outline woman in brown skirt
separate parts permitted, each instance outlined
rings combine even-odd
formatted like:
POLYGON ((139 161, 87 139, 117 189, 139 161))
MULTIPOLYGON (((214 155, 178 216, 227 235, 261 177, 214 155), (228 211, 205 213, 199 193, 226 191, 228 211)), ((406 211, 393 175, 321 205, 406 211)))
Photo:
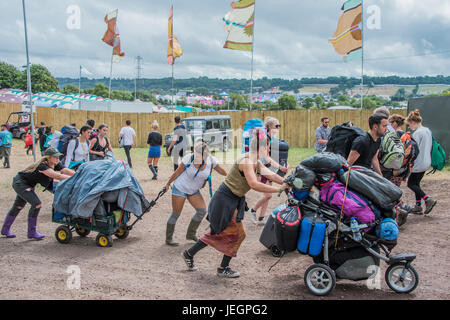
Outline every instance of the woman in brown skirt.
POLYGON ((215 193, 208 207, 208 215, 207 219, 210 223, 210 232, 201 237, 192 247, 182 252, 182 256, 189 270, 193 271, 198 269, 194 264, 194 255, 199 251, 209 245, 224 254, 222 262, 217 271, 218 277, 227 277, 232 278, 239 277, 239 273, 232 270, 229 266, 232 257, 236 257, 238 249, 245 237, 245 231, 242 222, 246 205, 245 198, 245 194, 252 189, 259 192, 269 193, 280 193, 289 187, 283 183, 283 178, 265 167, 259 159, 265 158, 269 151, 268 140, 264 130, 256 130, 250 144, 250 152, 246 154, 235 163, 226 177, 224 181, 215 193), (263 175, 272 181, 283 186, 279 188, 259 182, 256 174, 257 172, 263 175))

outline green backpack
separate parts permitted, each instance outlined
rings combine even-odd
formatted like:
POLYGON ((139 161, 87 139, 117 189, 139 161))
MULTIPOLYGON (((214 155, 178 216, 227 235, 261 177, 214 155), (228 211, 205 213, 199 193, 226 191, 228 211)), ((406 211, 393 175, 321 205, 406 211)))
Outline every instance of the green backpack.
POLYGON ((381 146, 380 159, 380 163, 384 168, 398 170, 402 167, 405 155, 405 151, 403 143, 398 136, 396 132, 388 132, 383 138, 381 146))
POLYGON ((441 171, 444 168, 446 160, 446 156, 445 152, 441 146, 435 138, 433 137, 432 149, 431 154, 431 158, 432 162, 431 165, 433 169, 427 174, 432 173, 433 173, 437 170, 441 171))

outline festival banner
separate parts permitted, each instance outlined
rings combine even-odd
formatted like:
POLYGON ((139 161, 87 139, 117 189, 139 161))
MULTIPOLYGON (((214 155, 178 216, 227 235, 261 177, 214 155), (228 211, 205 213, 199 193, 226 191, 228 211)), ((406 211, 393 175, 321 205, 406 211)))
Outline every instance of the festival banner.
POLYGON ((169 65, 173 65, 175 63, 175 59, 182 56, 183 52, 183 51, 177 39, 173 34, 173 6, 172 6, 169 13, 168 26, 168 47, 167 51, 168 63, 169 65))
POLYGON ((362 58, 362 0, 348 0, 343 4, 342 9, 343 11, 339 19, 337 28, 331 39, 328 40, 333 46, 337 53, 344 56, 344 61, 349 61, 362 58))
POLYGON ((117 25, 117 20, 118 10, 116 9, 105 16, 104 20, 107 25, 107 29, 102 39, 104 42, 113 47, 113 61, 116 62, 120 61, 125 54, 125 53, 121 52, 119 31, 117 25))
POLYGON ((228 33, 224 48, 245 51, 252 51, 252 47, 254 26, 254 20, 255 0, 241 0, 236 2, 231 3, 232 10, 225 15, 223 19, 225 23, 225 29, 228 33))

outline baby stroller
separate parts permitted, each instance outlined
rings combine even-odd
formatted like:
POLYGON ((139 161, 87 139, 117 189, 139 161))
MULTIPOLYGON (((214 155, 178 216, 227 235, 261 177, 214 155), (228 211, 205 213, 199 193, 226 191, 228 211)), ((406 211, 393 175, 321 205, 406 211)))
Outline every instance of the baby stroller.
MULTIPOLYGON (((334 289, 337 279, 346 279, 356 281, 367 280, 376 274, 381 260, 385 261, 389 266, 385 273, 385 280, 390 289, 398 293, 410 293, 418 286, 419 276, 411 264, 417 257, 413 254, 391 254, 391 250, 395 247, 397 241, 389 241, 381 239, 373 232, 380 222, 377 221, 371 224, 360 224, 358 229, 362 237, 359 241, 350 225, 350 221, 346 220, 340 221, 340 213, 327 205, 310 197, 300 201, 287 192, 289 206, 299 206, 302 213, 302 223, 305 218, 314 216, 314 224, 326 224, 321 253, 313 257, 314 264, 307 269, 304 276, 305 285, 312 294, 319 296, 327 295, 334 289)), ((300 245, 301 234, 298 241, 300 245)))
POLYGON ((58 242, 66 244, 72 240, 72 230, 82 237, 86 237, 92 231, 98 232, 96 239, 96 244, 101 247, 111 247, 113 243, 112 234, 119 239, 127 238, 134 225, 151 209, 165 192, 164 188, 152 202, 147 201, 137 180, 129 168, 123 161, 102 160, 83 163, 72 177, 59 183, 55 189, 55 194, 52 213, 52 221, 61 225, 55 230, 55 236, 58 242), (131 213, 137 217, 131 225, 131 213))

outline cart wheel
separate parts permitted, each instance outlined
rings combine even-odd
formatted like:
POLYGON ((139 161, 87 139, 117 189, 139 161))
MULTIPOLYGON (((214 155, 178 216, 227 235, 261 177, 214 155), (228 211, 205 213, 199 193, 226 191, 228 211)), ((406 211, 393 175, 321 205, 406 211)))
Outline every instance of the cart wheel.
POLYGON ((306 270, 304 278, 305 284, 311 293, 317 296, 324 296, 329 294, 334 288, 336 284, 336 278, 335 273, 332 269, 325 265, 321 264, 314 264, 306 270))
POLYGON ((280 249, 278 246, 274 245, 270 248, 270 249, 272 253, 272 256, 275 257, 281 257, 285 252, 285 251, 280 249))
POLYGON ((66 226, 60 226, 56 229, 55 234, 55 236, 58 242, 65 244, 69 243, 71 241, 72 237, 72 231, 66 226))
POLYGON ((115 234, 115 236, 119 239, 123 239, 127 238, 129 234, 129 230, 128 230, 126 225, 124 225, 119 228, 115 234))
POLYGON ((96 244, 101 247, 111 247, 113 244, 113 240, 111 236, 110 235, 106 235, 101 233, 99 233, 96 238, 96 244))
POLYGON ((385 280, 387 284, 391 289, 397 293, 409 293, 413 291, 417 286, 419 282, 419 278, 418 274, 414 268, 410 264, 407 268, 405 262, 399 262, 390 266, 386 271, 385 276, 385 280))
POLYGON ((89 235, 91 231, 92 230, 89 230, 81 228, 75 228, 76 233, 81 237, 85 237, 89 235))

